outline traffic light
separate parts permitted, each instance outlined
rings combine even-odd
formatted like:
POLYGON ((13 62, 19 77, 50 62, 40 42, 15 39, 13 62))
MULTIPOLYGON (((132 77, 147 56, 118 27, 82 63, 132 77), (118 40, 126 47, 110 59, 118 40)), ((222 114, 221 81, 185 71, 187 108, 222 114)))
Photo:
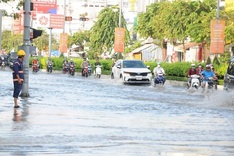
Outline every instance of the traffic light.
POLYGON ((70 16, 66 16, 65 19, 65 21, 72 21, 72 17, 70 16))
POLYGON ((88 21, 90 19, 85 17, 80 17, 80 21, 88 21))
POLYGON ((42 30, 38 30, 33 28, 31 28, 32 31, 30 33, 30 39, 34 39, 41 36, 42 34, 42 30))

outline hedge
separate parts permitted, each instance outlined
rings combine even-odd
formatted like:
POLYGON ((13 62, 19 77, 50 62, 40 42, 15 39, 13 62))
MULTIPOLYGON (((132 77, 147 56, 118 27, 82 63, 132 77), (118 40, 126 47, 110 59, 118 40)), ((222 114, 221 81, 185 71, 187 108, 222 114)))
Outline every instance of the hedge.
MULTIPOLYGON (((189 70, 191 63, 187 62, 178 62, 174 63, 162 62, 161 65, 164 69, 166 73, 166 78, 168 79, 172 79, 176 80, 183 81, 187 79, 187 71, 189 70)), ((111 70, 113 61, 111 60, 100 60, 100 62, 102 65, 102 73, 107 75, 111 74, 111 70)), ((228 64, 224 64, 220 63, 220 65, 214 64, 214 66, 219 76, 217 77, 222 80, 226 72, 226 71, 228 64)), ((65 58, 58 57, 60 58, 54 57, 51 58, 51 59, 53 63, 53 69, 56 70, 62 70, 63 66, 62 63, 64 59, 65 58)), ((76 65, 75 69, 77 72, 81 72, 81 65, 83 61, 83 59, 79 58, 73 58, 73 62, 74 61, 76 65)), ((40 68, 45 69, 46 69, 46 60, 49 58, 45 57, 38 57, 38 58, 40 62, 40 68)), ((146 62, 144 63, 148 66, 150 66, 150 69, 153 73, 153 70, 156 66, 157 63, 155 62, 146 62)), ((92 66, 93 71, 94 69, 94 63, 97 61, 95 60, 89 60, 92 66)), ((30 58, 30 66, 31 64, 33 58, 34 57, 30 58)), ((205 67, 205 65, 206 64, 202 63, 202 66, 205 67)), ((196 64, 197 67, 198 63, 198 61, 196 64)))

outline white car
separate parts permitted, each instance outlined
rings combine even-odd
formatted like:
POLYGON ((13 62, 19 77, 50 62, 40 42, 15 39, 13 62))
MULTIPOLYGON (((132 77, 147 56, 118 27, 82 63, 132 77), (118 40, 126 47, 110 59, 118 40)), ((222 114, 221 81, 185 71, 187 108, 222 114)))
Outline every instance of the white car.
POLYGON ((114 79, 122 79, 123 83, 145 83, 150 84, 152 79, 152 73, 148 68, 142 61, 138 60, 118 60, 112 68, 111 78, 114 79))

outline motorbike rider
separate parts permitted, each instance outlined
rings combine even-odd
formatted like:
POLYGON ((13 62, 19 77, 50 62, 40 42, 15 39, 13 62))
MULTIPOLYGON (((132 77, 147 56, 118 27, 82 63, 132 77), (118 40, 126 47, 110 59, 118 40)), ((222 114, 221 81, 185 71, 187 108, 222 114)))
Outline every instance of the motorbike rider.
POLYGON ((199 76, 201 76, 201 72, 203 71, 202 65, 200 64, 199 63, 196 69, 199 76))
POLYGON ((162 75, 163 77, 163 84, 164 84, 166 80, 164 76, 165 74, 165 70, 161 67, 161 63, 159 62, 158 62, 156 67, 155 67, 153 71, 155 78, 154 76, 154 80, 155 84, 158 84, 159 83, 158 78, 159 75, 162 75))
POLYGON ((85 57, 84 60, 82 64, 81 63, 82 71, 82 76, 84 76, 84 73, 83 72, 85 68, 88 68, 89 64, 86 59, 85 57))
POLYGON ((191 64, 191 66, 187 73, 188 80, 187 87, 188 88, 190 88, 191 84, 191 79, 192 81, 191 76, 191 75, 195 75, 193 74, 199 75, 197 70, 196 69, 195 64, 191 64))
POLYGON ((63 71, 65 68, 67 72, 68 69, 68 65, 69 65, 67 58, 65 57, 63 61, 63 71))
POLYGON ((212 79, 214 80, 218 79, 217 78, 214 73, 211 69, 210 65, 206 65, 205 71, 204 69, 202 72, 203 81, 202 84, 203 92, 204 90, 206 86, 205 87, 206 83, 207 82, 208 82, 210 77, 214 78, 212 79))
POLYGON ((95 67, 95 75, 96 73, 96 68, 97 66, 101 66, 101 63, 100 63, 98 58, 97 57, 95 64, 94 63, 95 67))
POLYGON ((47 72, 49 72, 49 65, 52 65, 53 68, 53 63, 50 57, 49 57, 47 61, 46 62, 47 68, 47 72))
POLYGON ((34 59, 32 61, 32 67, 36 67, 37 72, 39 68, 39 62, 37 58, 38 57, 34 57, 34 59))
MULTIPOLYGON (((218 73, 217 72, 212 64, 210 64, 211 69, 214 73, 216 77, 218 77, 218 73)), ((217 89, 218 79, 216 79, 214 80, 215 84, 215 89, 217 89)))

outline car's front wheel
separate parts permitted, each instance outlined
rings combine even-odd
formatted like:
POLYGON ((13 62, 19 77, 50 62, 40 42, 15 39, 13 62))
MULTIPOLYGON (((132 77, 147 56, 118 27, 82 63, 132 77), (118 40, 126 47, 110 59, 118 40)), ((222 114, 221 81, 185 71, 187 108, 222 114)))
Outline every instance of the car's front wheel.
POLYGON ((111 79, 114 79, 114 74, 112 72, 111 77, 111 79))

